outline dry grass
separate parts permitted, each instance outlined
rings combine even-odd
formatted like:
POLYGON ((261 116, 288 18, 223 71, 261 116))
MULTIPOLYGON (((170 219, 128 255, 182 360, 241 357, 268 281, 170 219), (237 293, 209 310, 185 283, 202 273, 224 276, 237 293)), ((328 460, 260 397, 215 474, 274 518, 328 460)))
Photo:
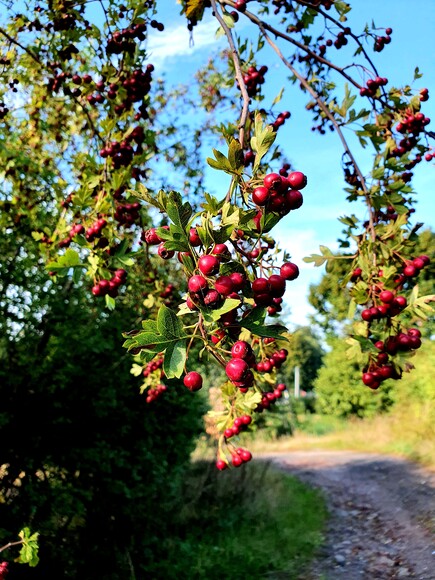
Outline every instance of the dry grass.
POLYGON ((258 437, 249 445, 252 452, 300 450, 352 450, 373 453, 385 453, 413 460, 435 470, 435 425, 428 422, 423 409, 418 408, 400 412, 390 416, 382 416, 371 419, 347 422, 344 426, 331 433, 323 435, 309 435, 299 431, 292 437, 281 438, 274 441, 267 441, 258 437))

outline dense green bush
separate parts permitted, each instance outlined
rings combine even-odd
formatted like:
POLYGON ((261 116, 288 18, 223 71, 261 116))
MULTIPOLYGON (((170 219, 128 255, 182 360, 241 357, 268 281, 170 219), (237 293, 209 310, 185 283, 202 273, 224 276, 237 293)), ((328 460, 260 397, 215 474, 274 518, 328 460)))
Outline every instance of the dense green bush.
POLYGON ((130 373, 131 359, 121 348, 121 332, 133 325, 137 314, 133 303, 118 308, 109 316, 95 307, 82 289, 68 285, 62 289, 51 286, 42 276, 30 282, 32 270, 19 260, 9 260, 1 268, 0 367, 0 429, 1 449, 0 464, 7 465, 7 471, 0 481, 0 546, 14 538, 24 524, 41 534, 40 564, 34 569, 17 565, 11 574, 15 578, 70 578, 95 579, 144 578, 150 562, 162 555, 160 546, 170 527, 172 516, 181 506, 180 486, 195 436, 201 427, 202 403, 180 384, 168 382, 168 390, 161 399, 148 406, 139 392, 138 381, 130 373))
POLYGON ((332 349, 323 358, 324 365, 319 371, 318 376, 314 383, 316 396, 316 410, 320 413, 341 417, 345 417, 353 415, 361 417, 368 417, 388 409, 392 405, 391 386, 388 382, 383 383, 382 388, 377 391, 372 391, 361 382, 361 369, 355 361, 348 360, 346 353, 348 346, 343 339, 336 339, 331 342, 332 349))

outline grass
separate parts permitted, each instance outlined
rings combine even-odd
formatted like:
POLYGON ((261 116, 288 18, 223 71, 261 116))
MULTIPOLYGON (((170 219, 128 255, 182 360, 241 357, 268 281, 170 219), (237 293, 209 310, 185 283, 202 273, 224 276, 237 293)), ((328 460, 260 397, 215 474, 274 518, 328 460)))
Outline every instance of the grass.
POLYGON ((156 565, 152 578, 196 579, 247 578, 255 579, 284 577, 290 580, 298 578, 311 559, 322 540, 322 534, 327 514, 324 500, 320 492, 310 488, 296 479, 273 469, 264 461, 245 465, 241 468, 218 472, 213 463, 206 461, 194 461, 185 483, 183 509, 178 515, 177 530, 173 537, 167 539, 167 560, 156 565))

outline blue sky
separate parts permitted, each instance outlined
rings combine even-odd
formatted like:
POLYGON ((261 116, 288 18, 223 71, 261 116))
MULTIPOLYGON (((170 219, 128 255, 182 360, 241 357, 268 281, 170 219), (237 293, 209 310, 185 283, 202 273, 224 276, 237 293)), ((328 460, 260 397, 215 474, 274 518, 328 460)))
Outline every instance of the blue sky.
MULTIPOLYGON (((336 219, 342 215, 354 213, 363 219, 364 213, 362 208, 346 202, 343 187, 341 164, 342 149, 338 137, 333 133, 322 136, 311 132, 311 115, 303 109, 307 99, 294 87, 289 87, 275 111, 289 109, 293 116, 279 131, 278 140, 295 169, 303 171, 308 177, 308 185, 304 191, 304 206, 283 219, 273 232, 281 247, 289 251, 302 270, 299 279, 288 284, 286 300, 292 312, 288 320, 289 325, 305 324, 310 308, 306 300, 309 285, 319 280, 324 270, 301 262, 304 256, 317 252, 320 244, 335 248, 342 226, 336 219)), ((424 76, 413 84, 414 88, 428 87, 432 98, 424 104, 423 112, 434 120, 431 126, 435 131, 435 80, 432 44, 435 19, 435 1, 421 0, 410 9, 409 0, 365 0, 352 3, 356 6, 349 15, 349 25, 356 31, 362 30, 364 23, 374 20, 377 26, 393 28, 392 42, 383 52, 373 55, 381 75, 389 78, 389 85, 399 86, 412 81, 415 67, 419 67, 424 76)), ((189 37, 184 20, 179 16, 180 8, 173 0, 159 0, 159 19, 166 25, 163 33, 152 33, 149 40, 150 59, 156 67, 156 75, 164 74, 170 83, 186 83, 214 51, 225 45, 225 39, 216 40, 214 36, 215 26, 209 17, 194 30, 194 45, 189 47, 189 37)), ((415 169, 413 183, 419 198, 415 219, 435 229, 435 198, 433 194, 434 168, 432 163, 423 162, 415 169)), ((266 51, 260 63, 269 65, 267 77, 267 94, 273 97, 285 83, 287 72, 283 65, 266 51)), ((357 146, 354 151, 361 168, 369 170, 372 157, 357 146)), ((226 182, 212 172, 209 177, 210 190, 216 194, 216 184, 225 192, 226 182)), ((251 26, 242 15, 237 26, 240 34, 249 32, 251 26)), ((350 58, 350 54, 331 49, 330 57, 350 58)), ((248 6, 255 12, 256 3, 252 1, 248 6)))

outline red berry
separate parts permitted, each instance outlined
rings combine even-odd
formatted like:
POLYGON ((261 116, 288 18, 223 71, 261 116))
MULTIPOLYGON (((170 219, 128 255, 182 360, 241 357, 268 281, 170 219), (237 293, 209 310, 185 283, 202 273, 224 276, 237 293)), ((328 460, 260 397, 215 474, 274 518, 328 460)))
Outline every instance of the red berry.
POLYGON ((384 290, 386 291, 382 291, 379 295, 380 300, 385 304, 389 304, 393 302, 394 298, 394 293, 388 290, 384 290))
POLYGON ((268 201, 270 197, 270 193, 269 189, 263 186, 258 187, 253 190, 252 194, 252 199, 255 204, 261 206, 265 206, 268 201))
POLYGON ((184 385, 191 391, 197 391, 201 389, 203 382, 202 376, 198 373, 194 371, 192 371, 185 375, 185 376, 183 380, 184 385))
POLYGON ((233 359, 242 359, 247 360, 252 354, 252 348, 247 342, 243 341, 237 341, 233 346, 231 350, 231 354, 233 359))
POLYGON ((412 264, 408 264, 403 270, 403 274, 407 277, 414 277, 417 273, 418 275, 418 269, 412 264))
POLYGON ((275 190, 279 189, 282 184, 283 183, 282 178, 279 174, 275 173, 270 173, 264 177, 263 183, 266 188, 275 190))
POLYGON ((199 269, 205 276, 216 274, 219 269, 220 263, 218 258, 212 255, 204 255, 199 258, 198 265, 199 269))
POLYGON ((201 245, 201 243, 202 243, 197 231, 196 228, 191 228, 189 234, 189 242, 191 245, 192 246, 196 247, 201 245))
POLYGON ((144 233, 145 242, 149 245, 157 245, 162 242, 162 240, 157 234, 155 228, 151 228, 144 233))
POLYGON ((361 312, 361 316, 364 321, 370 322, 372 319, 372 313, 370 308, 368 309, 366 309, 361 312))
POLYGON ((234 291, 236 292, 240 291, 244 287, 246 280, 245 276, 242 274, 238 272, 234 272, 230 274, 230 277, 233 283, 234 287, 234 291))
POLYGON ((217 255, 222 255, 229 254, 229 252, 228 247, 224 244, 217 244, 213 247, 212 252, 212 254, 217 255))
POLYGON ((296 279, 299 275, 299 269, 297 265, 293 263, 289 262, 283 264, 280 269, 280 276, 286 280, 292 280, 296 279))
POLYGON ((285 291, 286 283, 284 278, 279 275, 273 275, 269 277, 270 291, 272 296, 275 297, 280 297, 284 295, 285 291))
POLYGON ((221 277, 217 278, 214 286, 217 291, 224 296, 229 296, 234 290, 234 286, 233 282, 229 276, 219 276, 221 277))
POLYGON ((303 197, 300 191, 294 190, 290 190, 286 193, 285 197, 285 201, 286 207, 290 210, 294 210, 298 209, 302 206, 303 202, 303 197))
POLYGON ((270 290, 270 285, 268 280, 264 278, 257 278, 252 284, 252 289, 255 294, 259 294, 268 293, 270 290))
POLYGON ((188 284, 188 289, 190 292, 197 293, 205 290, 208 288, 208 284, 206 279, 203 276, 199 275, 194 275, 189 279, 188 284))
POLYGON ((294 190, 303 189, 307 184, 307 178, 302 172, 296 171, 290 173, 287 178, 287 181, 291 189, 296 189, 294 190))
POLYGON ((398 296, 394 299, 393 304, 394 305, 398 307, 398 308, 403 309, 407 306, 407 299, 403 296, 398 296))
POLYGON ((243 464, 243 459, 237 454, 233 454, 235 455, 232 455, 232 464, 234 467, 238 467, 243 464))
POLYGON ((216 467, 221 471, 225 470, 228 466, 226 462, 223 460, 218 460, 216 463, 216 467))
POLYGON ((245 378, 249 370, 249 365, 242 359, 238 358, 236 359, 232 359, 228 362, 226 366, 225 371, 228 377, 232 381, 236 381, 240 382, 245 378))
POLYGON ((164 243, 163 243, 159 245, 158 250, 158 254, 161 258, 165 260, 170 259, 174 256, 175 252, 176 251, 170 250, 169 250, 165 247, 164 243))

